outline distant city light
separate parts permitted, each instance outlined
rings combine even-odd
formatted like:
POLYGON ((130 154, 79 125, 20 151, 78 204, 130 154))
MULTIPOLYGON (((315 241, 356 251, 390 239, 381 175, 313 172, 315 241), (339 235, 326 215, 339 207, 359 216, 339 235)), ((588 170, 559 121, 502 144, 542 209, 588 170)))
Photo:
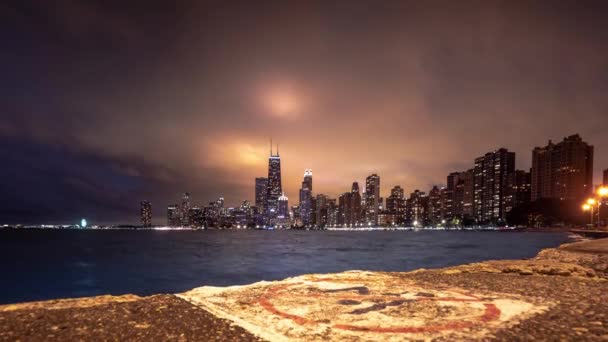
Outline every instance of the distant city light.
POLYGON ((81 221, 80 227, 81 226, 82 228, 86 228, 87 227, 87 223, 86 219, 83 218, 81 221))

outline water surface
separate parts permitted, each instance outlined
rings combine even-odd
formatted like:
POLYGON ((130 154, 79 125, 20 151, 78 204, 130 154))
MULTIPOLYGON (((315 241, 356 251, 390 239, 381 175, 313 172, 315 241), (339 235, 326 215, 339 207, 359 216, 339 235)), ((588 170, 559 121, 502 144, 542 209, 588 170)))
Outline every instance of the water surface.
POLYGON ((567 233, 489 232, 459 231, 373 231, 362 232, 337 231, 209 231, 101 230, 0 230, 0 303, 10 303, 45 299, 131 293, 142 295, 185 291, 203 285, 223 286, 245 284, 263 280, 275 280, 308 273, 325 273, 349 270, 406 271, 422 268, 435 268, 493 259, 516 259, 533 257, 541 249, 556 246, 567 241, 567 233))

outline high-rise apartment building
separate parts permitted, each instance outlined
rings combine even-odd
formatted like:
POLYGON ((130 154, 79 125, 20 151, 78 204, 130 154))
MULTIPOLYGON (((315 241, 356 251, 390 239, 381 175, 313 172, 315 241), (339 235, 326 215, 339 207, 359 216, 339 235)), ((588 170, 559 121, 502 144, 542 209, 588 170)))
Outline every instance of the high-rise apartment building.
POLYGON ((418 190, 411 193, 406 205, 406 223, 410 225, 418 227, 425 226, 428 222, 428 207, 429 201, 428 197, 425 193, 418 190))
POLYGON ((442 201, 443 195, 442 197, 442 192, 437 186, 433 186, 433 188, 429 191, 428 200, 428 216, 429 220, 432 225, 436 225, 442 222, 443 218, 442 201))
POLYGON ((589 195, 593 190, 593 158, 594 150, 592 146, 583 141, 580 135, 576 134, 565 138, 561 142, 554 144, 550 141, 546 147, 537 147, 533 150, 531 176, 531 200, 535 201, 544 198, 550 198, 562 200, 580 200, 589 195))
POLYGON ((396 186, 391 189, 391 194, 386 199, 385 213, 389 216, 387 220, 390 223, 403 224, 405 220, 405 212, 406 208, 405 205, 406 201, 404 195, 404 190, 400 186, 396 186))
POLYGON ((442 189, 441 196, 443 214, 443 218, 450 223, 448 224, 460 222, 465 218, 473 218, 474 196, 474 171, 472 170, 462 172, 452 172, 447 177, 447 187, 442 189))
POLYGON ((140 204, 140 216, 142 227, 151 227, 152 225, 152 214, 151 203, 148 201, 142 201, 140 204))
POLYGON ((461 173, 462 187, 462 193, 463 191, 462 200, 462 219, 473 219, 475 214, 474 207, 474 199, 475 201, 474 192, 474 169, 471 169, 461 173))
POLYGON ((493 152, 486 153, 485 155, 475 159, 474 178, 474 208, 476 221, 481 224, 498 223, 504 222, 506 214, 506 206, 507 182, 509 175, 515 171, 515 153, 502 148, 493 152))
POLYGON ((506 212, 510 211, 514 208, 524 205, 530 202, 531 198, 531 173, 521 170, 517 170, 508 176, 507 184, 506 207, 506 212))

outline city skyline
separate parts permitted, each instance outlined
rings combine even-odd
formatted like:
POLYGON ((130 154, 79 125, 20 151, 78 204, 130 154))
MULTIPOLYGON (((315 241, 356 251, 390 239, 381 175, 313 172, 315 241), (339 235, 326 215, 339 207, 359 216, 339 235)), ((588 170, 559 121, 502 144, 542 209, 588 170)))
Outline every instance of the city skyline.
MULTIPOLYGON (((192 219, 188 192, 183 195, 185 199, 180 206, 169 205, 167 211, 167 225, 171 227, 216 228, 311 228, 372 226, 376 227, 399 226, 427 227, 500 226, 511 224, 538 224, 529 221, 531 211, 538 213, 537 208, 544 207, 542 217, 551 220, 557 204, 563 207, 558 217, 566 222, 581 221, 581 212, 577 213, 578 205, 597 192, 592 175, 594 156, 594 146, 587 144, 579 134, 573 134, 554 144, 550 139, 546 147, 535 147, 532 151, 532 166, 528 171, 516 168, 516 154, 505 148, 494 150, 474 159, 472 167, 464 171, 453 171, 447 175, 445 185, 433 185, 428 194, 416 187, 408 198, 400 185, 393 186, 388 197, 381 196, 381 178, 376 172, 366 177, 363 192, 359 193, 358 181, 354 181, 350 190, 334 196, 321 192, 313 193, 313 170, 305 169, 297 204, 290 207, 282 187, 281 159, 277 146, 275 155, 271 139, 268 160, 268 177, 256 177, 254 182, 255 192, 254 206, 248 198, 236 207, 225 206, 224 196, 199 209, 201 218, 198 222, 192 219), (179 219, 174 218, 179 211, 179 219)), ((142 209, 141 220, 143 227, 150 224, 142 209)), ((604 178, 603 187, 607 184, 604 178)))
MULTIPOLYGON (((337 199, 356 180, 363 189, 366 177, 375 172, 382 177, 381 197, 387 198, 392 187, 399 184, 408 194, 415 188, 426 192, 435 184, 445 184, 445 175, 456 170, 466 171, 474 158, 503 147, 517 154, 517 169, 530 169, 532 149, 577 132, 596 148, 593 183, 599 183, 608 163, 606 126, 608 109, 605 78, 608 56, 605 2, 551 2, 517 3, 510 1, 421 3, 404 1, 386 1, 381 4, 313 1, 307 2, 219 3, 147 1, 143 4, 94 1, 63 1, 52 3, 29 1, 2 3, 6 47, 0 57, 5 66, 0 123, 0 159, 8 166, 0 170, 2 192, 0 221, 27 223, 65 223, 85 217, 92 223, 136 222, 141 200, 149 200, 155 209, 172 203, 186 190, 203 204, 222 194, 232 207, 254 197, 253 178, 266 175, 268 137, 281 143, 283 188, 292 205, 298 202, 303 170, 315 171, 315 188, 337 199)), ((163 213, 153 209, 155 222, 163 213)))

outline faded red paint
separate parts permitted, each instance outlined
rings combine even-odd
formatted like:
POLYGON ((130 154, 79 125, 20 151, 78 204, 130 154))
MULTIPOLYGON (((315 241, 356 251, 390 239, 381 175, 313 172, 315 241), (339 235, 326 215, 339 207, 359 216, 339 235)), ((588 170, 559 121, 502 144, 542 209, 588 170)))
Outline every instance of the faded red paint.
POLYGON ((266 298, 263 298, 259 300, 259 304, 267 310, 272 313, 283 318, 294 320, 293 321, 298 324, 301 325, 307 324, 311 321, 301 316, 296 315, 283 312, 275 308, 266 298))
MULTIPOLYGON (((483 314, 472 321, 458 321, 420 326, 386 327, 375 326, 373 327, 360 326, 345 324, 335 324, 331 326, 334 328, 343 330, 354 331, 384 333, 432 333, 451 330, 461 330, 499 319, 501 312, 493 303, 484 303, 485 309, 483 314)), ((258 301, 261 306, 268 311, 280 317, 291 320, 300 325, 311 324, 317 324, 317 322, 298 315, 291 314, 278 309, 272 304, 271 299, 279 296, 281 292, 292 286, 302 284, 300 283, 295 283, 276 286, 269 288, 266 292, 258 301)), ((465 295, 473 298, 437 297, 420 297, 415 300, 421 301, 454 302, 482 302, 482 300, 471 295, 465 295)), ((395 296, 378 296, 356 295, 349 295, 347 296, 338 296, 335 298, 359 300, 364 299, 370 300, 379 299, 395 299, 395 296)), ((312 294, 308 297, 319 298, 320 294, 312 294)), ((325 278, 321 281, 337 281, 334 279, 327 279, 325 278)))

